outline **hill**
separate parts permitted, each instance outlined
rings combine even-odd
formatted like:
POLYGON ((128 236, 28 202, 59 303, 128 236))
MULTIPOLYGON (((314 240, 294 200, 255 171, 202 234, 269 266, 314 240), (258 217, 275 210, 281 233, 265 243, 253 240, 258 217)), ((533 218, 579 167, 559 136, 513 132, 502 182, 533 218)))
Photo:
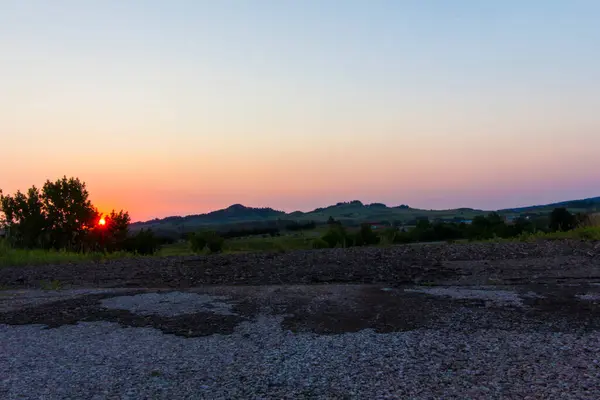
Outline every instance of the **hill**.
POLYGON ((184 228, 192 228, 210 225, 241 224, 251 222, 257 222, 271 220, 275 220, 286 215, 284 211, 278 211, 271 208, 257 208, 247 207, 240 204, 235 204, 227 208, 208 213, 184 216, 174 216, 131 224, 133 228, 172 229, 181 231, 184 228))
MULTIPOLYGON (((358 200, 347 202, 342 202, 308 212, 295 211, 291 213, 287 213, 269 208, 254 208, 236 204, 227 208, 204 214, 181 216, 175 216, 131 224, 133 229, 150 228, 158 232, 177 234, 195 231, 202 228, 221 229, 276 226, 283 227, 290 223, 313 221, 317 223, 324 223, 331 217, 348 225, 357 225, 364 222, 391 224, 413 225, 420 219, 452 221, 458 222, 472 219, 478 215, 484 215, 495 210, 483 210, 468 208, 441 210, 429 210, 414 208, 404 205, 390 207, 382 203, 365 204, 358 200)), ((496 210, 499 214, 513 217, 524 214, 529 215, 544 215, 550 213, 555 207, 566 207, 573 212, 600 212, 600 197, 566 201, 551 204, 496 210)))
POLYGON ((551 212, 553 208, 561 207, 565 207, 569 209, 573 212, 591 212, 600 210, 600 196, 591 198, 576 200, 572 200, 542 205, 538 205, 515 208, 500 210, 500 212, 515 212, 519 213, 530 212, 551 212))

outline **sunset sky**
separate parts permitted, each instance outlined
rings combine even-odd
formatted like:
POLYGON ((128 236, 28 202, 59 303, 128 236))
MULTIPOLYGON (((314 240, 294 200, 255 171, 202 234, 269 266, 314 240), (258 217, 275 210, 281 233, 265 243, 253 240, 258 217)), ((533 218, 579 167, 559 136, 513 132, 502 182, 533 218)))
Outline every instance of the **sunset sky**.
POLYGON ((9 193, 64 176, 78 176, 87 183, 94 203, 106 212, 113 208, 129 210, 134 220, 204 212, 238 203, 250 206, 269 206, 287 211, 304 210, 352 199, 425 208, 473 207, 491 209, 600 196, 600 1, 455 0, 371 1, 295 0, 171 0, 0 0, 0 188, 9 193))

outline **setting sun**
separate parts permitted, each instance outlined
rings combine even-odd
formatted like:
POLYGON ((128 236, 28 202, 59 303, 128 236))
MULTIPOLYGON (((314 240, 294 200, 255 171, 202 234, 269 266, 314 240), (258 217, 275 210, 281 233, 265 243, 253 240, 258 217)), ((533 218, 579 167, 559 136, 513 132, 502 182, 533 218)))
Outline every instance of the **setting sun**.
POLYGON ((103 218, 101 218, 98 223, 100 226, 104 226, 106 224, 106 220, 103 218))

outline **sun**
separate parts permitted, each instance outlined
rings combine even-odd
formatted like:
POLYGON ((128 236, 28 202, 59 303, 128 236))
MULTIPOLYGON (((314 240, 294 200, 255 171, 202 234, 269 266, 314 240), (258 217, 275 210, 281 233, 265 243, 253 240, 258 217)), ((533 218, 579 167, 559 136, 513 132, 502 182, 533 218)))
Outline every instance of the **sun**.
POLYGON ((106 220, 103 218, 101 218, 98 222, 98 223, 100 226, 104 226, 106 224, 106 220))

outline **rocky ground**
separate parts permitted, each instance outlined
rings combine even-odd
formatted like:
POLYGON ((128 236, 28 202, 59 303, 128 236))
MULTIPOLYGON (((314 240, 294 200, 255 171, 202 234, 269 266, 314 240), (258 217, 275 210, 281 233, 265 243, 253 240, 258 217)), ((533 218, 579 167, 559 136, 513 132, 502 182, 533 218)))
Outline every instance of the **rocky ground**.
POLYGON ((0 288, 30 288, 41 287, 54 280, 64 287, 131 287, 184 288, 207 284, 246 285, 342 283, 384 283, 393 285, 424 282, 474 284, 493 282, 498 284, 523 283, 552 283, 557 281, 578 279, 587 280, 600 277, 600 242, 582 241, 543 241, 536 243, 442 244, 319 250, 272 253, 233 254, 206 256, 129 259, 85 264, 0 268, 0 288))
POLYGON ((600 244, 591 242, 542 242, 538 243, 407 246, 289 253, 130 260, 101 264, 0 269, 0 398, 13 399, 121 398, 142 399, 201 398, 397 398, 432 399, 549 398, 600 399, 600 244), (52 281, 61 290, 45 290, 52 281))

